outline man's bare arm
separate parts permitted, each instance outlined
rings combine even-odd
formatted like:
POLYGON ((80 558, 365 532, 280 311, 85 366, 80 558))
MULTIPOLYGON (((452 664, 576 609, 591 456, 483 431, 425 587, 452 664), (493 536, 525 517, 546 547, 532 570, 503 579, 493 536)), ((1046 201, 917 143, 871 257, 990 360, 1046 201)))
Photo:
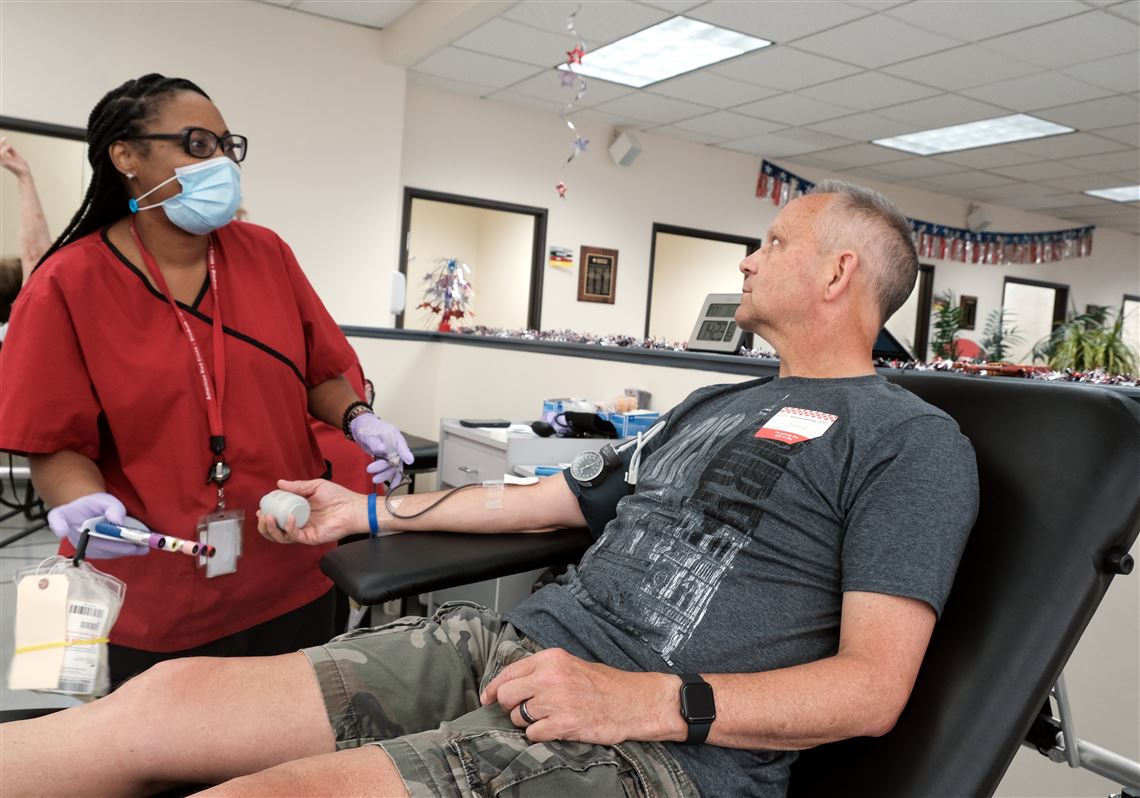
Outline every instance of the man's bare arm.
MULTIPOLYGON (((384 497, 376 497, 376 511, 380 529, 390 531, 430 530, 474 533, 543 532, 586 525, 576 498, 560 474, 540 479, 536 485, 520 486, 506 485, 501 490, 501 507, 489 507, 491 494, 497 488, 485 488, 480 484, 466 488, 394 497, 389 501, 398 518, 388 511, 384 497)), ((314 545, 337 540, 347 535, 370 531, 366 496, 323 480, 293 482, 281 480, 278 487, 305 496, 313 512, 308 525, 300 529, 288 523, 284 532, 259 514, 259 530, 265 538, 283 543, 299 542, 314 545)))
MULTIPOLYGON (((727 748, 794 750, 856 736, 877 736, 890 731, 909 697, 936 618, 930 606, 918 600, 873 593, 849 592, 844 595, 840 645, 837 654, 822 660, 768 672, 740 674, 704 674, 704 678, 713 687, 717 714, 707 742, 727 748)), ((581 660, 561 650, 549 649, 510 665, 488 687, 482 700, 499 702, 533 741, 565 739, 609 745, 627 740, 656 741, 685 741, 688 729, 680 714, 679 677, 669 674, 628 672, 581 660), (523 722, 517 705, 526 699, 530 715, 541 720, 529 726, 523 722)))

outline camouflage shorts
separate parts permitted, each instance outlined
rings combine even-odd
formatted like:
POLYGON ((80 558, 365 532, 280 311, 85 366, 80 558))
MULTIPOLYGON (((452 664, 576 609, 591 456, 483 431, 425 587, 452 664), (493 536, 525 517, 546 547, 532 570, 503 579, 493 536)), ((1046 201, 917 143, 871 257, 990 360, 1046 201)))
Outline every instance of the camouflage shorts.
POLYGON ((698 798, 696 788, 663 747, 654 743, 627 742, 613 747, 571 742, 532 743, 496 703, 482 708, 478 698, 482 688, 509 664, 541 649, 490 610, 463 601, 443 605, 432 618, 405 618, 382 627, 358 630, 336 638, 327 645, 304 650, 318 677, 339 750, 371 744, 381 745, 395 763, 411 796, 618 796, 698 798))

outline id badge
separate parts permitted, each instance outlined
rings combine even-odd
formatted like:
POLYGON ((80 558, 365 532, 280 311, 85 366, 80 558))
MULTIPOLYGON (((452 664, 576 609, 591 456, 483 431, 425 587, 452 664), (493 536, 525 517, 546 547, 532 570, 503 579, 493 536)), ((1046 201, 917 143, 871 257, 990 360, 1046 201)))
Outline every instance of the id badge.
POLYGON ((238 559, 242 552, 242 531, 245 513, 241 510, 223 510, 200 517, 198 524, 198 539, 204 550, 207 545, 213 547, 215 552, 212 556, 207 557, 199 555, 199 566, 205 566, 207 579, 236 572, 238 559))

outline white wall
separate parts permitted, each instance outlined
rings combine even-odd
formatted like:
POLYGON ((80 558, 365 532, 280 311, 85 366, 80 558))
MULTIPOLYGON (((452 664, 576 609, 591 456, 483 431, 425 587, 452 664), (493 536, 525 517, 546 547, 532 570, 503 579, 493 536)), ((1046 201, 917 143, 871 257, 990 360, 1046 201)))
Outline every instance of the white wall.
POLYGON ((105 93, 126 80, 153 71, 193 79, 215 100, 231 129, 250 137, 250 154, 243 167, 244 204, 252 220, 276 230, 293 248, 306 272, 339 323, 388 326, 389 271, 396 269, 398 247, 399 177, 406 73, 383 62, 376 31, 244 0, 216 4, 196 2, 4 2, 0 8, 0 73, 3 77, 0 114, 84 128, 90 110, 105 93))
POLYGON ((745 245, 666 233, 658 233, 655 250, 650 321, 650 338, 663 338, 671 342, 688 341, 706 295, 710 293, 740 293, 742 276, 737 267, 747 253, 745 245))
POLYGON ((526 328, 530 288, 535 220, 530 215, 479 209, 479 267, 473 274, 476 314, 469 324, 512 329, 526 328))

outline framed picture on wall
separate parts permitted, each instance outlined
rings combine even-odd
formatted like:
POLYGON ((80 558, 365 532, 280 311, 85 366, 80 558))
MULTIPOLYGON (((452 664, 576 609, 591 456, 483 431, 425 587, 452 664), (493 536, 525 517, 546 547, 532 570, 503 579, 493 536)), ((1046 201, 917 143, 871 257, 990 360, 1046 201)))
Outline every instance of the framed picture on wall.
POLYGON ((598 302, 613 304, 616 296, 616 276, 618 257, 618 250, 608 249, 583 245, 580 252, 578 292, 577 301, 598 302))

